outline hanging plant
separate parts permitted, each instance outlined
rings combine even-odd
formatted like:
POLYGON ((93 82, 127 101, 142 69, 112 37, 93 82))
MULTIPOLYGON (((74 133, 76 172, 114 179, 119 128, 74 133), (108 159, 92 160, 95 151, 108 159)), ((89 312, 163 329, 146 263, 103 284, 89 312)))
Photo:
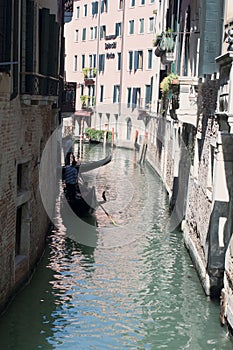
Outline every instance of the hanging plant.
POLYGON ((162 96, 165 96, 170 92, 172 84, 177 83, 175 84, 179 84, 178 75, 173 73, 172 73, 165 77, 160 84, 160 89, 162 93, 162 96))
POLYGON ((80 98, 82 104, 82 108, 83 107, 87 106, 89 98, 91 98, 87 95, 81 95, 80 98))
POLYGON ((83 68, 82 71, 83 75, 84 73, 84 78, 87 78, 90 72, 91 68, 83 68))
POLYGON ((161 109, 164 116, 166 112, 169 104, 169 101, 172 100, 172 108, 174 109, 178 109, 179 107, 178 97, 179 95, 179 87, 178 90, 179 84, 178 75, 173 73, 170 74, 164 78, 160 84, 160 89, 162 93, 162 104, 161 109))

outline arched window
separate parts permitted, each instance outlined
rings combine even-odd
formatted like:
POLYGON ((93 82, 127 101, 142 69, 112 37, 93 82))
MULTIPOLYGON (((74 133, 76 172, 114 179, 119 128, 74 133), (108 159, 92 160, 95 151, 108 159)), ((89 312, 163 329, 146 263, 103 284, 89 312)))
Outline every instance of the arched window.
POLYGON ((132 123, 131 118, 128 118, 127 121, 127 140, 130 140, 131 139, 132 127, 132 123))

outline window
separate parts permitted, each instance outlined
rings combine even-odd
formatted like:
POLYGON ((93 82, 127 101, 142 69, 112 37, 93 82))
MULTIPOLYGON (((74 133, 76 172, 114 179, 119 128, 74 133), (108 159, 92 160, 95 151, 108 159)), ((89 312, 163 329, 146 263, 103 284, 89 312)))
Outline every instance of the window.
POLYGON ((98 13, 98 1, 94 1, 96 2, 92 2, 92 16, 99 14, 98 13))
POLYGON ((94 36, 93 31, 93 27, 90 27, 90 39, 93 40, 94 36))
POLYGON ((16 221, 16 231, 15 248, 15 256, 20 255, 21 252, 20 251, 21 238, 22 222, 22 207, 18 207, 20 208, 17 208, 16 221))
POLYGON ((150 17, 149 20, 149 32, 154 32, 154 25, 155 21, 154 23, 154 17, 150 17))
POLYGON ((145 108, 149 108, 150 107, 151 99, 151 85, 146 85, 145 96, 145 108))
POLYGON ((141 69, 143 69, 143 51, 134 51, 134 70, 141 69))
POLYGON ((86 17, 87 15, 87 4, 85 4, 83 8, 83 16, 86 17))
POLYGON ((101 0, 101 13, 106 12, 107 12, 107 10, 108 0, 101 0))
POLYGON ((130 6, 133 7, 135 6, 135 0, 131 0, 130 6))
POLYGON ((118 71, 121 70, 121 52, 117 53, 117 69, 118 71))
POLYGON ((76 7, 76 18, 78 19, 80 16, 80 7, 78 7, 80 6, 76 7))
POLYGON ((134 20, 130 20, 129 23, 129 34, 134 34, 134 20))
POLYGON ((101 39, 105 38, 106 32, 106 26, 104 25, 103 24, 100 28, 100 39, 101 39))
POLYGON ((131 103, 131 88, 127 88, 128 95, 127 96, 127 108, 129 108, 131 103))
POLYGON ((132 127, 132 123, 131 118, 128 118, 127 123, 127 140, 130 140, 131 139, 132 127))
POLYGON ((15 245, 15 258, 16 258, 15 262, 16 262, 15 266, 16 270, 18 268, 17 263, 17 256, 22 255, 27 256, 29 251, 28 242, 29 242, 30 232, 30 225, 28 225, 29 213, 28 204, 26 201, 24 204, 17 207, 16 218, 16 224, 15 245))
POLYGON ((94 39, 97 39, 97 26, 95 26, 94 29, 94 39))
POLYGON ((132 103, 132 108, 135 108, 140 106, 140 105, 141 89, 139 88, 133 88, 132 103))
POLYGON ((118 8, 119 10, 123 9, 123 1, 125 0, 118 0, 118 8))
POLYGON ((139 19, 139 33, 144 33, 144 18, 140 18, 142 19, 139 19))
POLYGON ((115 27, 115 31, 116 37, 122 36, 121 35, 121 23, 116 23, 115 27))
POLYGON ((99 130, 102 130, 102 126, 101 122, 102 118, 102 113, 98 113, 99 115, 99 124, 100 122, 99 126, 99 130))
POLYGON ((145 5, 145 0, 141 0, 141 5, 145 5))
POLYGON ((93 54, 93 67, 96 67, 96 54, 93 54))
POLYGON ((99 57, 99 72, 104 72, 105 60, 105 54, 100 54, 99 57))
POLYGON ((152 69, 152 49, 149 49, 148 52, 148 69, 152 69))
POLYGON ((81 66, 82 69, 85 68, 85 54, 83 54, 82 57, 82 68, 81 66))
POLYGON ((133 51, 129 51, 129 70, 131 71, 133 68, 133 51))
POLYGON ((79 31, 77 30, 75 30, 75 42, 78 42, 78 35, 79 31))
POLYGON ((120 85, 114 85, 113 98, 113 103, 118 103, 120 99, 120 85))
POLYGON ((78 65, 78 57, 76 54, 74 57, 74 71, 77 71, 78 65))
POLYGON ((82 35, 82 41, 85 41, 86 39, 86 28, 83 28, 82 35))
POLYGON ((100 85, 100 102, 103 102, 104 94, 104 85, 100 85))

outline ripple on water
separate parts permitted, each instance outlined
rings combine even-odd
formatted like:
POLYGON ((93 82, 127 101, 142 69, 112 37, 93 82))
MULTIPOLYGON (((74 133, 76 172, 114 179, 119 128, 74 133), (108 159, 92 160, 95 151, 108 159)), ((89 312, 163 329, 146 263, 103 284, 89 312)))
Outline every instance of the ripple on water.
MULTIPOLYGON (((158 178, 147 168, 140 169, 132 160, 134 156, 131 152, 120 150, 120 155, 116 153, 110 168, 104 167, 95 179, 99 193, 108 186, 109 211, 116 221, 124 227, 119 228, 102 219, 102 225, 98 230, 98 243, 96 248, 85 247, 71 237, 67 237, 67 232, 61 227, 53 231, 50 240, 50 249, 49 256, 44 258, 44 265, 30 284, 14 302, 0 324, 1 348, 14 350, 51 349, 84 350, 95 349, 107 350, 120 349, 155 350, 159 349, 180 350, 232 350, 232 345, 219 323, 219 312, 218 305, 206 299, 184 246, 181 232, 166 230, 169 219, 167 196, 158 178), (116 187, 118 183, 122 185, 122 173, 125 178, 124 193, 116 187), (116 200, 120 198, 125 200, 122 207, 116 200)), ((94 153, 97 158, 102 157, 99 149, 94 153)))

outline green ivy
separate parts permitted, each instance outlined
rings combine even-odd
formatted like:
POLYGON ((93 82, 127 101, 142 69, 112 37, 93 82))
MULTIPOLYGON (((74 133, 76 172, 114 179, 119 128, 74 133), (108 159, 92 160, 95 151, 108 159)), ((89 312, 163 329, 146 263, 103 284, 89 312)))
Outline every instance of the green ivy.
MULTIPOLYGON (((90 128, 86 128, 85 131, 85 132, 90 139, 98 140, 99 142, 99 140, 104 138, 104 131, 102 130, 98 130, 90 128)), ((112 132, 108 131, 108 140, 111 140, 112 138, 112 132)))

